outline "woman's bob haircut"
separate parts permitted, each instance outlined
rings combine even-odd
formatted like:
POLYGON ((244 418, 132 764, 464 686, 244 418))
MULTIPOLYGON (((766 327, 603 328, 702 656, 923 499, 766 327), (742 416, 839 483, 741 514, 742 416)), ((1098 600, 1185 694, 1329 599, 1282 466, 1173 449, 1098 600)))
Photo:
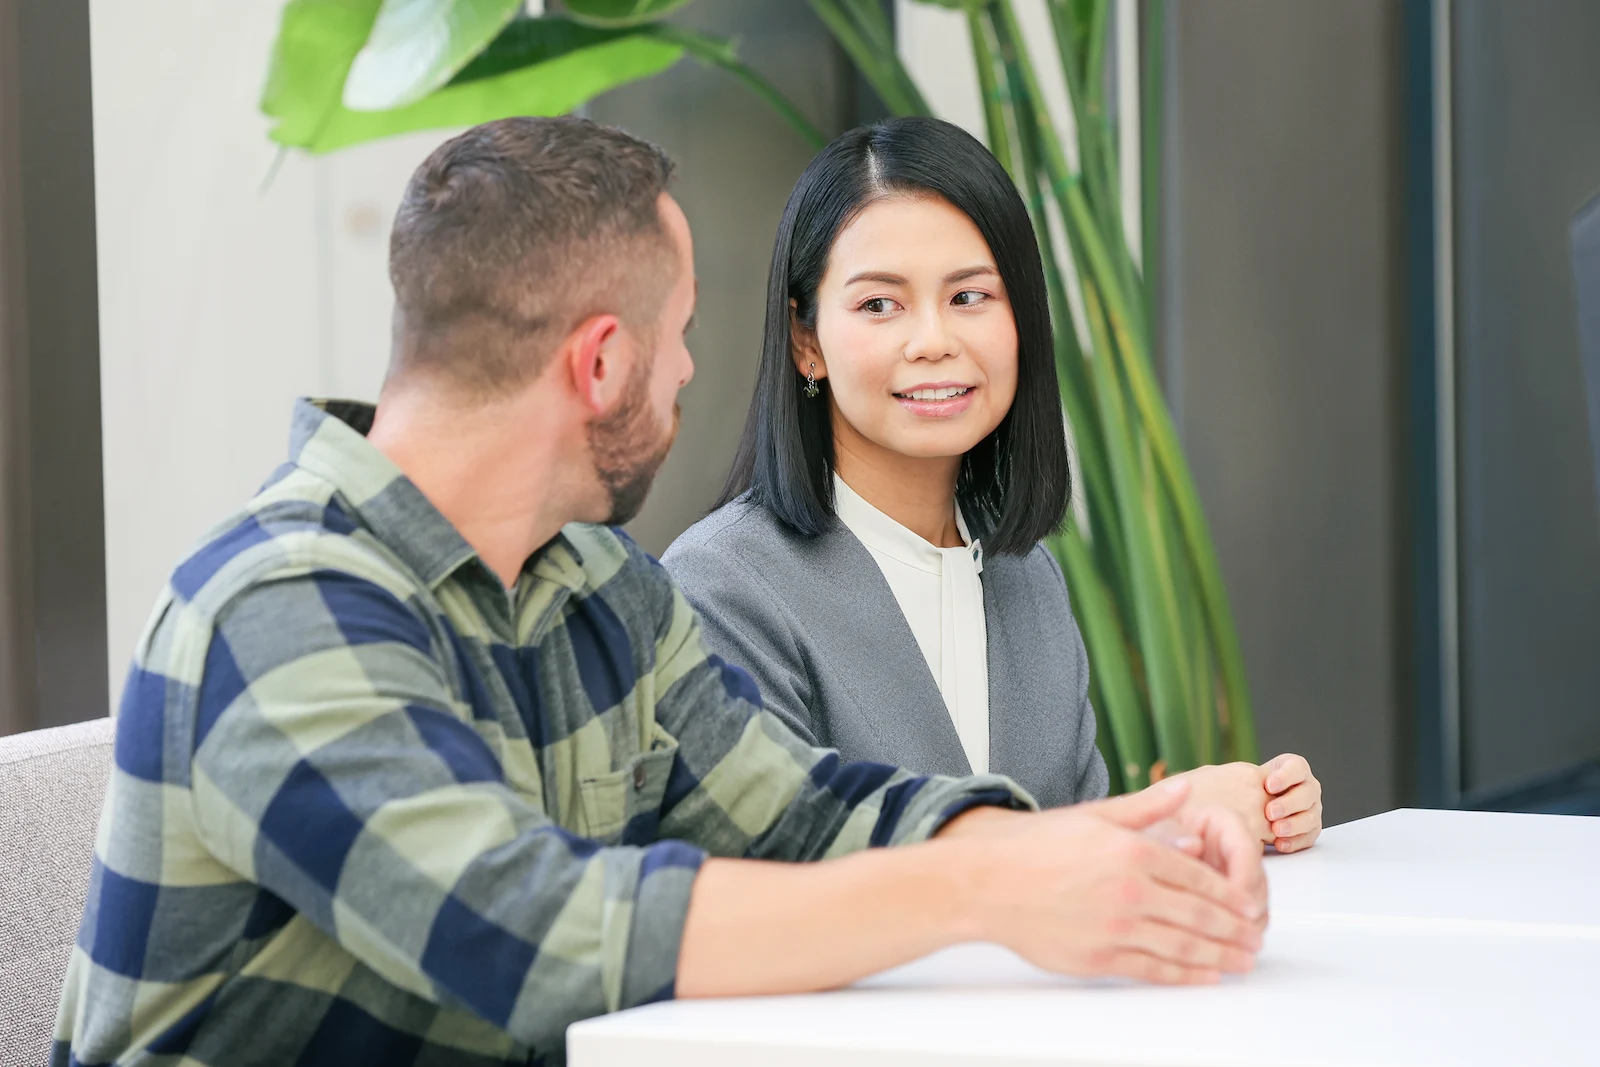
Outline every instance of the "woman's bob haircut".
POLYGON ((1062 524, 1069 504, 1070 479, 1062 409, 1057 388, 1047 291, 1036 238, 1024 204, 1005 170, 980 142, 955 125, 927 117, 904 117, 857 128, 832 141, 805 169, 789 199, 778 228, 768 287, 764 339, 754 394, 734 462, 717 507, 747 494, 804 537, 820 535, 834 522, 833 443, 826 378, 819 396, 807 399, 791 353, 791 299, 800 324, 815 329, 818 292, 837 234, 873 202, 896 196, 940 198, 969 216, 994 256, 1015 320, 1018 343, 1018 380, 1015 401, 996 429, 964 454, 955 492, 969 526, 989 553, 1023 555, 1062 524))

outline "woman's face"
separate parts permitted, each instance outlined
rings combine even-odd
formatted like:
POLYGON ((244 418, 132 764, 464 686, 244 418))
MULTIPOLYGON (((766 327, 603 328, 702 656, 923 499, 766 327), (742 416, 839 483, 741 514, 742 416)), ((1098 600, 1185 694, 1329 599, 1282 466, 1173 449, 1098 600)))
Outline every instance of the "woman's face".
POLYGON ((878 448, 900 455, 921 458, 959 457, 992 432, 1009 411, 1016 393, 1018 345, 1014 316, 992 254, 976 225, 961 211, 940 198, 896 196, 873 203, 837 235, 818 293, 815 335, 797 326, 794 349, 798 370, 830 380, 836 446, 842 451, 878 448))

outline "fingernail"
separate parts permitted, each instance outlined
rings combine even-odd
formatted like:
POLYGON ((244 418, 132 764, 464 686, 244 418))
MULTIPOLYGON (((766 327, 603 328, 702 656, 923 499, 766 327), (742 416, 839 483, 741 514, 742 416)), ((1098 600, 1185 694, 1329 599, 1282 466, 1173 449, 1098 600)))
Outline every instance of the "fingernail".
POLYGON ((1270 820, 1277 820, 1281 818, 1283 814, 1283 808, 1279 805, 1269 805, 1266 812, 1267 816, 1270 820))

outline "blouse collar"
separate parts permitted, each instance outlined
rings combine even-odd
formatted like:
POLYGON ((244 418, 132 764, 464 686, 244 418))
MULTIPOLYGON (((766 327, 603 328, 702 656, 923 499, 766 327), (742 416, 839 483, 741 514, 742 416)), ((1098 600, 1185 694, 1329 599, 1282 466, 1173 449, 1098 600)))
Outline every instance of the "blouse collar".
POLYGON ((955 521, 964 547, 940 548, 874 507, 852 489, 836 472, 834 477, 835 513, 840 520, 867 548, 884 553, 900 562, 937 575, 943 573, 947 556, 969 556, 980 573, 982 568, 982 545, 971 536, 959 504, 955 507, 955 521))

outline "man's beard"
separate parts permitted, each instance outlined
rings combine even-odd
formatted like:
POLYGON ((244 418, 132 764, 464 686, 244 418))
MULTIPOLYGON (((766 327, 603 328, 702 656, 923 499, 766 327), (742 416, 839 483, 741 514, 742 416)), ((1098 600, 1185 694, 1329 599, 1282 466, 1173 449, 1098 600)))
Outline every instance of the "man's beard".
POLYGON ((615 412, 589 423, 588 436, 598 475, 610 497, 610 512, 604 524, 617 527, 631 521, 640 511, 656 474, 665 459, 676 436, 680 415, 679 406, 674 406, 671 427, 663 429, 651 410, 648 391, 650 367, 640 365, 628 384, 624 397, 615 412))

